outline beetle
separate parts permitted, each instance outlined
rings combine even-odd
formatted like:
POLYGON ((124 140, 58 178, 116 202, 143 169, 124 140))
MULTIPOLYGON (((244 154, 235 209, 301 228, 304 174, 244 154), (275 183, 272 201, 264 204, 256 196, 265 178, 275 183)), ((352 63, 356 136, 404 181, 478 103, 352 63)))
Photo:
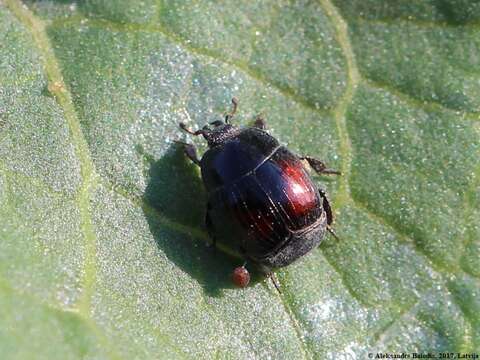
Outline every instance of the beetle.
POLYGON ((282 145, 273 137, 267 133, 265 121, 258 116, 253 126, 242 128, 229 124, 237 109, 238 101, 233 97, 231 112, 225 116, 225 120, 211 122, 212 128, 207 125, 196 131, 189 130, 183 122, 179 124, 181 129, 194 136, 202 135, 207 142, 209 148, 199 160, 194 145, 178 141, 183 146, 186 156, 201 169, 201 176, 208 196, 205 224, 214 246, 218 239, 230 250, 244 259, 245 263, 233 271, 232 278, 235 284, 240 287, 247 287, 250 277, 245 264, 250 262, 262 272, 271 278, 275 286, 279 290, 273 274, 273 270, 289 265, 319 245, 327 230, 336 238, 331 226, 333 222, 332 208, 326 193, 315 185, 302 163, 304 159, 317 174, 332 174, 341 175, 339 171, 331 170, 321 161, 308 156, 299 157, 282 145))

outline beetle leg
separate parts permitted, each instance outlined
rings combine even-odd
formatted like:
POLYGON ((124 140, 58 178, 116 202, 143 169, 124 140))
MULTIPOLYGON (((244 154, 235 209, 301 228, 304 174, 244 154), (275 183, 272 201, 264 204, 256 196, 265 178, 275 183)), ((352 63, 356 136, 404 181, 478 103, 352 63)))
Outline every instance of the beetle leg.
POLYGON ((324 190, 319 189, 319 192, 322 199, 323 204, 323 208, 326 213, 327 217, 327 225, 331 225, 333 222, 333 213, 327 196, 324 190))
POLYGON ((234 96, 231 101, 232 103, 232 108, 231 112, 226 115, 225 118, 225 123, 229 123, 229 122, 233 117, 237 110, 238 105, 238 101, 234 96))
POLYGON ((199 160, 197 155, 195 146, 191 144, 176 140, 175 142, 182 145, 183 146, 185 155, 194 163, 199 166, 200 166, 200 160, 199 160))
POLYGON ((333 214, 328 198, 324 190, 319 189, 320 196, 322 197, 323 203, 323 208, 326 213, 327 217, 327 226, 326 228, 329 233, 338 241, 340 240, 331 226, 330 226, 333 222, 333 214))
POLYGON ((306 160, 313 169, 319 174, 330 174, 341 175, 341 172, 336 170, 328 169, 325 163, 317 159, 307 156, 301 157, 302 160, 306 160))
POLYGON ((215 236, 213 224, 211 220, 209 211, 211 207, 210 203, 208 203, 207 206, 207 210, 205 218, 205 223, 208 234, 212 241, 209 245, 210 246, 212 246, 215 250, 216 246, 216 238, 215 236))
POLYGON ((185 123, 180 122, 179 125, 180 128, 190 134, 195 136, 200 135, 204 132, 202 130, 194 131, 190 130, 185 123))
POLYGON ((261 115, 257 115, 253 126, 262 130, 266 130, 266 123, 262 116, 261 115))
POLYGON ((209 126, 204 126, 202 129, 195 131, 190 130, 187 126, 187 125, 181 122, 180 121, 179 125, 181 129, 192 135, 196 136, 200 135, 204 135, 204 136, 209 134, 211 130, 207 127, 209 126))
POLYGON ((276 289, 279 293, 280 295, 281 293, 280 287, 277 280, 275 274, 272 272, 271 272, 267 274, 267 277, 269 277, 276 289))
POLYGON ((328 224, 326 228, 329 233, 338 241, 340 241, 339 237, 338 237, 333 229, 332 229, 328 224))

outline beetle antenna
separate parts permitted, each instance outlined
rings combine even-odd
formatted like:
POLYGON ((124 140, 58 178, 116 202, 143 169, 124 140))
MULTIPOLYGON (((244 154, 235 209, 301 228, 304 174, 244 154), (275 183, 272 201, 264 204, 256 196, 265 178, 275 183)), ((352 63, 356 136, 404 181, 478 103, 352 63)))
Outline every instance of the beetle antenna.
POLYGON ((226 115, 225 118, 225 123, 227 123, 227 125, 232 117, 233 119, 233 117, 237 110, 238 105, 238 101, 234 96, 231 101, 232 103, 232 108, 231 112, 226 115))
POLYGON ((205 128, 195 131, 193 131, 188 128, 187 128, 186 124, 182 123, 179 123, 180 128, 190 134, 196 136, 200 135, 204 135, 205 133, 209 131, 208 127, 203 127, 205 128))
POLYGON ((270 278, 272 282, 279 294, 282 294, 280 288, 279 283, 278 285, 278 280, 276 278, 275 274, 272 272, 268 274, 269 279, 270 278))

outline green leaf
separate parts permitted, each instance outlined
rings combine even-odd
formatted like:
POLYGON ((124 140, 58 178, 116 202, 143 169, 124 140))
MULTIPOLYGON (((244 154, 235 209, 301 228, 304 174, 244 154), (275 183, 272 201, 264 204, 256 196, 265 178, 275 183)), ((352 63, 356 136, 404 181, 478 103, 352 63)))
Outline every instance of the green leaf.
POLYGON ((110 1, 34 1, 4 0, 0 5, 0 351, 1 359, 152 358, 362 358, 378 352, 471 352, 480 349, 480 6, 472 0, 435 1, 325 0, 308 2, 110 1), (236 122, 245 126, 260 112, 267 119, 271 133, 295 152, 318 157, 344 173, 340 178, 315 178, 331 193, 340 243, 328 237, 316 251, 278 273, 282 294, 278 294, 271 283, 260 280, 243 291, 229 286, 229 273, 241 261, 205 247, 208 238, 203 228, 205 196, 198 171, 172 142, 188 138, 177 129, 180 120, 194 127, 219 118, 228 108, 233 95, 241 100, 236 122))

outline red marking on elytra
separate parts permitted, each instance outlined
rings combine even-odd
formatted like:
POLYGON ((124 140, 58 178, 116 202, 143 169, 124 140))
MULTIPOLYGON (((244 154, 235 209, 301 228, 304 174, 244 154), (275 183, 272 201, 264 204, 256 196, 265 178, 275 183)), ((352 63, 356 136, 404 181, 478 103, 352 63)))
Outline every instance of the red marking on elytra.
MULTIPOLYGON (((268 199, 255 199, 256 194, 254 190, 250 193, 244 183, 239 189, 235 184, 231 192, 232 201, 231 208, 235 216, 251 237, 260 240, 261 238, 263 246, 275 245, 277 236, 281 236, 286 226, 293 230, 305 225, 312 210, 317 209, 319 204, 318 192, 312 183, 301 162, 293 159, 286 160, 282 159, 276 161, 281 179, 275 178, 279 183, 285 195, 285 199, 278 205, 286 216, 283 223, 276 218, 278 210, 270 203, 268 199)), ((265 194, 267 197, 267 190, 264 190, 265 194)))
POLYGON ((284 175, 285 183, 285 191, 290 202, 288 205, 289 209, 288 210, 295 216, 303 216, 313 209, 317 206, 317 194, 312 185, 301 163, 290 161, 282 161, 280 164, 284 175))

